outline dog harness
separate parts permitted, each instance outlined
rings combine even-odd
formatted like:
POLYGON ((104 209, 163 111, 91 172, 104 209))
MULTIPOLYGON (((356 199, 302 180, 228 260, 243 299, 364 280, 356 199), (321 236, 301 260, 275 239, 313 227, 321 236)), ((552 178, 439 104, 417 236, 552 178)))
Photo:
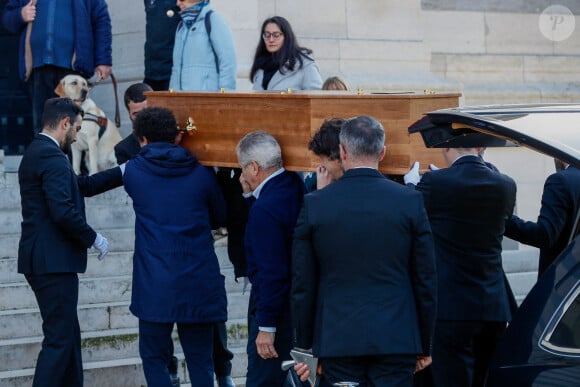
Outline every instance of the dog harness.
POLYGON ((85 113, 83 117, 83 121, 88 121, 96 123, 99 126, 98 139, 101 139, 106 129, 108 123, 108 119, 106 117, 98 116, 94 114, 90 113, 85 113))

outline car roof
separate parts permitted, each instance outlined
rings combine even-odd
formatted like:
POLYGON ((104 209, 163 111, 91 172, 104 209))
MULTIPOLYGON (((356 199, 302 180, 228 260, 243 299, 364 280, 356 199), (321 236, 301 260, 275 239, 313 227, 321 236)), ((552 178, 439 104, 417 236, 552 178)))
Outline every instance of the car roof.
POLYGON ((409 133, 420 132, 427 147, 513 146, 518 145, 530 148, 573 165, 580 168, 580 104, 563 104, 496 105, 476 106, 445 109, 429 112, 421 119, 409 127, 409 133))

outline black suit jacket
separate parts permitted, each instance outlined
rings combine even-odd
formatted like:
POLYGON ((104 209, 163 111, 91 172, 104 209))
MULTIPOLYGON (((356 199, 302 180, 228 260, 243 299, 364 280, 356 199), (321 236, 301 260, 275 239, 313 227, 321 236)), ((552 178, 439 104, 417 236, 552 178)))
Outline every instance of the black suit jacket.
POLYGON ((66 155, 52 139, 39 133, 24 153, 19 169, 19 177, 22 211, 22 230, 18 254, 18 272, 33 275, 68 272, 85 272, 87 263, 87 248, 93 244, 97 234, 86 222, 84 204, 84 196, 92 196, 122 185, 122 173, 118 167, 90 176, 76 176, 66 155))
POLYGON ((137 139, 133 133, 132 133, 115 145, 114 149, 116 160, 119 165, 131 159, 137 155, 140 151, 141 147, 137 139))
POLYGON ((323 189, 307 195, 296 227, 293 248, 291 304, 297 347, 311 348, 318 357, 334 357, 395 354, 429 354, 435 320, 436 300, 436 281, 433 242, 427 217, 420 193, 389 180, 372 168, 361 168, 347 171, 341 179, 323 189))
POLYGON ((567 245, 573 229, 575 219, 580 209, 580 169, 570 166, 564 170, 553 174, 548 177, 545 183, 542 197, 540 213, 536 222, 525 221, 514 215, 506 225, 506 236, 526 244, 540 248, 539 274, 543 273, 567 245))
POLYGON ((435 243, 439 289, 438 296, 438 319, 451 320, 496 321, 509 321, 511 317, 511 290, 505 278, 501 260, 502 242, 506 219, 511 216, 515 204, 516 186, 512 178, 490 169, 478 156, 468 156, 459 157, 450 167, 427 173, 422 178, 416 188, 422 192, 434 237, 435 243))

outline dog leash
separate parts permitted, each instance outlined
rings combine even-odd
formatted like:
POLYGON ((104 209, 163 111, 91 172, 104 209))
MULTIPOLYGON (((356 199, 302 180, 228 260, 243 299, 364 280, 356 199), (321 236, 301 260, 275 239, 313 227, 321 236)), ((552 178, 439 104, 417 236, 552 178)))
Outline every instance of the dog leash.
MULTIPOLYGON (((120 115, 118 96, 117 87, 117 82, 115 77, 113 73, 111 71, 110 75, 110 79, 111 78, 114 90, 115 102, 115 124, 118 128, 121 126, 120 115)), ((93 84, 97 84, 102 80, 98 78, 97 79, 93 84)))
POLYGON ((120 116, 119 105, 117 89, 117 82, 115 77, 112 72, 111 72, 110 76, 113 84, 114 89, 115 101, 115 108, 116 106, 115 115, 115 123, 118 129, 121 125, 120 116))

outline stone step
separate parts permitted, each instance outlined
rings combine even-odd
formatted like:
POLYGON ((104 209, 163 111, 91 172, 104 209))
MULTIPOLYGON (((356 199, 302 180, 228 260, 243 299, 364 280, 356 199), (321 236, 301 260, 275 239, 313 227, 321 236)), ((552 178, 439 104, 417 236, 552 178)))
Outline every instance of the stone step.
MULTIPOLYGON (((110 303, 112 302, 129 301, 131 296, 132 275, 120 275, 118 276, 94 277, 81 277, 79 280, 79 305, 110 303)), ((0 311, 12 310, 24 308, 35 308, 37 304, 32 291, 29 286, 24 280, 19 282, 0 284, 0 311)), ((231 297, 237 298, 241 293, 243 286, 242 282, 237 283, 233 281, 233 269, 226 269, 222 272, 230 278, 226 280, 226 290, 231 303, 231 297)), ((243 298, 249 297, 249 288, 246 293, 243 298)))
MULTIPOLYGON (((100 261, 96 258, 97 254, 94 249, 89 249, 87 268, 86 272, 80 277, 126 275, 132 274, 132 264, 133 252, 130 250, 116 250, 112 248, 116 246, 124 248, 129 246, 121 246, 124 242, 118 241, 119 233, 112 233, 108 235, 103 233, 109 240, 112 251, 106 256, 104 261, 100 261), (111 239, 109 235, 113 236, 111 239)), ((12 256, 0 258, 0 283, 25 282, 24 275, 17 273, 17 258, 12 256)), ((233 273, 233 267, 227 255, 227 247, 219 240, 215 245, 215 249, 222 272, 226 277, 226 282, 234 282, 233 273)), ((2 242, 0 238, 0 247, 2 242)))
POLYGON ((5 171, 7 176, 14 175, 17 177, 17 173, 22 157, 21 155, 13 155, 7 156, 5 155, 2 161, 4 165, 5 171))
POLYGON ((21 201, 19 187, 17 186, 11 186, 5 185, 0 187, 0 210, 15 210, 18 212, 20 212, 21 201))
POLYGON ((0 234, 0 259, 7 258, 12 258, 17 257, 18 247, 20 236, 20 232, 16 233, 12 233, 0 234))
POLYGON ((519 250, 504 250, 502 254, 502 261, 505 272, 517 302, 521 303, 530 290, 535 285, 537 279, 538 259, 538 249, 529 247, 521 244, 519 250))
POLYGON ((537 273, 538 267, 538 259, 539 253, 538 249, 523 245, 520 245, 520 248, 516 250, 504 250, 502 253, 502 261, 504 270, 507 274, 511 273, 530 272, 537 273))
MULTIPOLYGON (((88 224, 96 230, 108 230, 110 231, 121 228, 130 228, 134 227, 134 213, 131 206, 116 206, 112 204, 108 205, 91 206, 86 208, 86 215, 88 224)), ((0 210, 0 235, 5 234, 19 234, 21 230, 22 217, 20 208, 5 208, 0 210)))
MULTIPOLYGON (((96 229, 110 230, 122 228, 133 228, 135 220, 134 212, 131 204, 102 198, 99 196, 107 196, 108 192, 94 198, 88 198, 85 200, 86 204, 86 215, 88 224, 92 227, 96 229)), ((15 192, 18 196, 18 201, 16 204, 13 198, 15 189, 7 189, 6 192, 0 192, 0 203, 7 199, 8 205, 3 205, 0 209, 0 235, 5 234, 18 234, 21 230, 21 224, 22 218, 18 191, 15 192)))
MULTIPOLYGON (((82 331, 94 331, 112 329, 137 328, 138 324, 137 318, 129 311, 130 301, 119 301, 81 305, 77 308, 82 331)), ((0 311, 0 340, 22 338, 38 335, 42 335, 42 320, 37 307, 0 311)), ((228 298, 228 335, 233 342, 247 339, 247 324, 246 319, 249 296, 247 292, 244 296, 240 293, 229 293, 228 298)))
POLYGON ((21 224, 22 220, 21 209, 12 208, 4 208, 0 210, 0 235, 5 234, 11 234, 20 233, 21 229, 21 224))
MULTIPOLYGON (((109 247, 111 252, 132 252, 134 248, 134 242, 135 238, 133 224, 131 227, 119 228, 96 228, 95 230, 107 238, 109 242, 109 247)), ((7 233, 0 233, 0 259, 7 258, 16 258, 18 253, 18 247, 20 236, 20 223, 19 223, 17 232, 7 233)), ((227 236, 216 241, 214 245, 221 265, 231 265, 227 256, 227 236)), ((89 254, 94 250, 88 249, 89 254)), ((2 211, 0 209, 0 217, 2 211)))
MULTIPOLYGON (((134 229, 132 228, 108 229, 96 229, 96 231, 100 233, 108 239, 109 243, 110 252, 129 251, 133 251, 134 245, 134 229)), ((18 246, 20 238, 20 227, 16 233, 8 233, 0 234, 0 259, 5 258, 16 258, 18 254, 18 246)), ((90 254, 91 249, 87 250, 90 254)))
POLYGON ((508 274, 507 277, 515 297, 519 304, 524 299, 531 289, 535 284, 537 280, 537 272, 528 272, 526 273, 516 273, 508 274))
MULTIPOLYGON (((133 328, 123 329, 101 331, 83 332, 81 343, 83 359, 88 362, 118 359, 138 356, 137 333, 137 329, 133 328)), ((0 371, 6 371, 25 368, 34 368, 37 356, 40 350, 42 339, 42 335, 23 338, 0 340, 0 371)))
MULTIPOLYGON (((110 368, 116 364, 140 364, 138 348, 138 332, 137 328, 91 332, 85 332, 81 334, 81 346, 84 365, 84 369, 110 368)), ((0 340, 0 385, 5 386, 2 379, 8 379, 10 375, 20 377, 31 376, 40 350, 42 337, 37 336, 21 339, 0 340)), ((232 369, 232 375, 237 377, 244 376, 247 362, 245 358, 245 342, 228 347, 234 354, 232 369)), ((178 358, 183 359, 183 354, 176 331, 174 330, 173 338, 175 349, 175 353, 178 358)), ((187 382, 188 380, 185 374, 185 364, 182 360, 180 370, 183 377, 182 381, 187 382)), ((111 384, 93 384, 106 386, 111 384)))
MULTIPOLYGON (((123 275, 120 276, 80 278, 79 283, 79 305, 88 304, 110 302, 125 301, 130 299, 131 291, 131 275, 123 275)), ((20 280, 20 282, 0 284, 0 310, 5 310, 36 307, 36 301, 30 288, 26 282, 20 280)))
MULTIPOLYGON (((104 361, 88 362, 83 362, 84 376, 84 382, 85 386, 132 387, 145 386, 146 384, 142 368, 141 359, 137 357, 104 361)), ((0 372, 0 385, 4 387, 28 387, 32 385, 34 369, 32 368, 0 372)), ((232 361, 232 374, 234 378, 234 382, 237 387, 245 387, 245 376, 247 365, 247 360, 245 352, 245 348, 230 348, 234 353, 234 357, 232 361)), ((179 374, 182 387, 195 386, 188 377, 184 358, 183 354, 179 353, 175 355, 179 360, 179 374)))

